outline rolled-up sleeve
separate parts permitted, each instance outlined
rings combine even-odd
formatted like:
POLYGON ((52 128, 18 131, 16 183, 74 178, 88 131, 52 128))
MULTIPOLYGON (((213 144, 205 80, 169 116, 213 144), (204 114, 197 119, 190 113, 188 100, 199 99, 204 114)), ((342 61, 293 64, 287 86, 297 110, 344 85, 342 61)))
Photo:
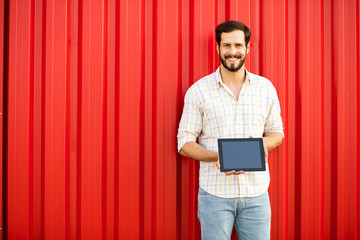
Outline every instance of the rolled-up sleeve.
POLYGON ((283 124, 281 116, 280 104, 278 98, 276 91, 274 87, 272 87, 272 102, 270 106, 268 115, 265 123, 264 130, 264 136, 266 136, 273 132, 278 132, 282 134, 284 136, 283 128, 283 124))
POLYGON ((185 143, 195 141, 201 132, 202 128, 203 116, 203 112, 198 98, 194 92, 194 88, 190 88, 185 96, 184 102, 184 106, 182 116, 180 121, 179 126, 177 137, 178 143, 178 151, 179 153, 185 143))

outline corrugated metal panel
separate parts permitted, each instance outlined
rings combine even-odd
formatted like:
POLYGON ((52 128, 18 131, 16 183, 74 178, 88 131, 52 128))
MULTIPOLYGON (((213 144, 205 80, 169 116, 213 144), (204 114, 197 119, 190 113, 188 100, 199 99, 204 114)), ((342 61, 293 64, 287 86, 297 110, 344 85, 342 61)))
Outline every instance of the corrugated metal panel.
MULTIPOLYGON (((219 64, 213 30, 219 22, 230 19, 240 20, 249 25, 253 32, 250 55, 246 64, 249 70, 269 78, 278 91, 285 128, 286 138, 282 146, 270 153, 272 221, 272 239, 360 239, 360 158, 359 147, 360 141, 359 54, 360 12, 358 0, 306 1, 218 0, 196 1, 184 0, 57 1, 13 0, 5 8, 5 34, 0 41, 8 42, 5 53, 7 68, 2 76, 6 76, 6 145, 6 223, 7 239, 201 239, 197 214, 198 163, 179 156, 176 152, 176 132, 182 109, 183 96, 192 83, 215 70, 219 64)), ((1 8, 0 19, 4 18, 1 8)))

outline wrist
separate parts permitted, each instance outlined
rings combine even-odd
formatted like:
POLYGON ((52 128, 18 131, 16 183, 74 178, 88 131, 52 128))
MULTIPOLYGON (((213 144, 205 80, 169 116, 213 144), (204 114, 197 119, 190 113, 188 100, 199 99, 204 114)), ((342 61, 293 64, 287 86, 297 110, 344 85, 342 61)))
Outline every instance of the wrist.
POLYGON ((268 149, 269 149, 270 145, 270 141, 268 137, 264 136, 266 137, 263 137, 264 146, 268 149))
POLYGON ((207 158, 209 162, 217 161, 218 159, 218 153, 214 151, 210 151, 209 149, 209 153, 207 158))

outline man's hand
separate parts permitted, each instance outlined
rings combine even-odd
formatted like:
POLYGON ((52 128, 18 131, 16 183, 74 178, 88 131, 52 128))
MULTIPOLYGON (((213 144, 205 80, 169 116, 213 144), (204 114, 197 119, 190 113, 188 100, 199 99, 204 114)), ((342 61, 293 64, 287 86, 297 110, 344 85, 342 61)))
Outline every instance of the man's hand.
POLYGON ((265 162, 268 163, 268 151, 264 141, 263 142, 265 157, 265 162))
MULTIPOLYGON (((235 170, 229 172, 225 172, 226 175, 236 175, 245 174, 245 172, 241 171, 235 172, 235 170)), ((219 158, 218 159, 216 165, 218 169, 220 169, 220 165, 219 158)))

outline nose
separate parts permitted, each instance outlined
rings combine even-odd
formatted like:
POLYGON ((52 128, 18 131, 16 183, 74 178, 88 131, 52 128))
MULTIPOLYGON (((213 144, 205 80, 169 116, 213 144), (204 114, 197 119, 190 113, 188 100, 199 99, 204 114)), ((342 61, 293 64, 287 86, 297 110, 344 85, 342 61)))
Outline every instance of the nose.
POLYGON ((236 47, 235 46, 231 46, 230 51, 231 54, 236 54, 236 47))

